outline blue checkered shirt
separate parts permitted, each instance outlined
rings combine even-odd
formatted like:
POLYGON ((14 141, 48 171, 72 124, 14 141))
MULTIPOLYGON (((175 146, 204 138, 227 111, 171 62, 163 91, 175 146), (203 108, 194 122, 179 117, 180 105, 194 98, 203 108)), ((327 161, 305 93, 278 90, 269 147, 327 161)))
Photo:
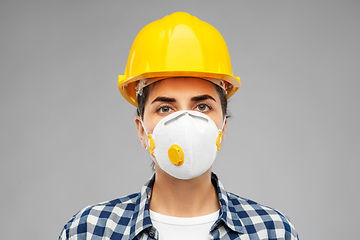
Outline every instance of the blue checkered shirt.
MULTIPOLYGON (((159 233, 154 227, 150 218, 149 205, 154 179, 154 175, 145 186, 144 185, 140 193, 134 194, 121 198, 87 207, 77 213, 64 227, 60 235, 59 240, 110 240, 148 240, 159 239, 159 233)), ((279 212, 271 208, 259 204, 250 200, 239 197, 237 195, 227 192, 215 174, 212 174, 212 183, 217 189, 220 207, 219 217, 212 226, 209 233, 209 239, 217 239, 228 240, 232 239, 269 240, 293 240, 298 239, 297 233, 293 226, 287 218, 279 212)))

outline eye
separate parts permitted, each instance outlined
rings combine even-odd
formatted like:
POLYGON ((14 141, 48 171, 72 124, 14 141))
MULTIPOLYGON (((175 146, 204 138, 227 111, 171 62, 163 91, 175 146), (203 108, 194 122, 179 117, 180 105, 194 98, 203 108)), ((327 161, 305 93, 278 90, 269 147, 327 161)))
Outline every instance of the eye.
POLYGON ((158 112, 164 114, 164 113, 168 113, 172 111, 171 107, 167 106, 162 106, 158 108, 157 111, 158 112))
POLYGON ((196 109, 199 111, 204 112, 206 112, 210 110, 211 108, 209 105, 205 104, 201 104, 197 105, 196 109))

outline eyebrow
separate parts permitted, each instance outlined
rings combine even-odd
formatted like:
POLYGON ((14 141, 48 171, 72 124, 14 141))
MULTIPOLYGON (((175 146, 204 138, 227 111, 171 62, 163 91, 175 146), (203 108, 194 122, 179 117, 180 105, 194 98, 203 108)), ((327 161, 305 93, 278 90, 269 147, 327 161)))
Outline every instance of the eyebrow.
MULTIPOLYGON (((155 102, 176 102, 175 98, 166 97, 162 96, 160 96, 158 97, 151 102, 152 105, 155 102)), ((206 95, 201 95, 192 97, 191 100, 192 101, 201 101, 209 99, 211 99, 216 102, 216 101, 212 96, 205 94, 206 95)))
POLYGON ((158 97, 151 102, 152 105, 154 102, 176 102, 175 98, 166 97, 162 96, 160 96, 158 97))
POLYGON ((211 99, 216 102, 216 100, 211 96, 206 94, 204 95, 196 96, 191 98, 191 101, 201 101, 209 99, 211 99))

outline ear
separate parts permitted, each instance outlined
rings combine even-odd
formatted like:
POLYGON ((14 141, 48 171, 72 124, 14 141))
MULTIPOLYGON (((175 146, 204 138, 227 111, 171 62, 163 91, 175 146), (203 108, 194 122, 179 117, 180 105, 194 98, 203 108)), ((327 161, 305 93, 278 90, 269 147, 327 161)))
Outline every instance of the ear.
POLYGON ((141 122, 141 120, 139 116, 136 116, 135 118, 136 128, 138 133, 139 139, 140 140, 143 147, 146 148, 147 146, 147 137, 143 126, 141 122))
POLYGON ((227 116, 223 127, 221 141, 222 144, 225 138, 227 126, 228 118, 227 116))

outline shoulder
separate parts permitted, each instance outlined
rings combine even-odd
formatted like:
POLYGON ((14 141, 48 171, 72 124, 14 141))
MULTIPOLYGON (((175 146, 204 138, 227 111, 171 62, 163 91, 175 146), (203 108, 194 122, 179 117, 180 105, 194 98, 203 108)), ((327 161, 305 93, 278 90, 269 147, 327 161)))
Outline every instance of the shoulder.
POLYGON ((83 209, 76 214, 74 216, 70 221, 74 222, 74 220, 84 218, 88 218, 92 217, 104 219, 110 219, 114 220, 115 218, 123 216, 134 211, 135 206, 138 194, 131 194, 131 195, 97 204, 92 206, 88 206, 83 209))
MULTIPOLYGON (((123 235, 126 229, 128 229, 130 224, 139 194, 135 193, 124 197, 104 202, 94 205, 85 207, 73 216, 70 220, 64 227, 60 235, 59 239, 63 240, 66 239, 71 239, 75 236, 75 239, 87 239, 89 235, 101 235, 108 234, 112 235, 117 234, 123 235)), ((118 236, 120 240, 123 236, 118 236)))
POLYGON ((277 210, 267 206, 260 204, 256 202, 236 195, 232 193, 228 193, 229 200, 233 208, 232 212, 237 214, 245 229, 248 234, 258 234, 262 232, 271 238, 274 237, 274 239, 298 239, 297 233, 293 225, 287 217, 277 210))

